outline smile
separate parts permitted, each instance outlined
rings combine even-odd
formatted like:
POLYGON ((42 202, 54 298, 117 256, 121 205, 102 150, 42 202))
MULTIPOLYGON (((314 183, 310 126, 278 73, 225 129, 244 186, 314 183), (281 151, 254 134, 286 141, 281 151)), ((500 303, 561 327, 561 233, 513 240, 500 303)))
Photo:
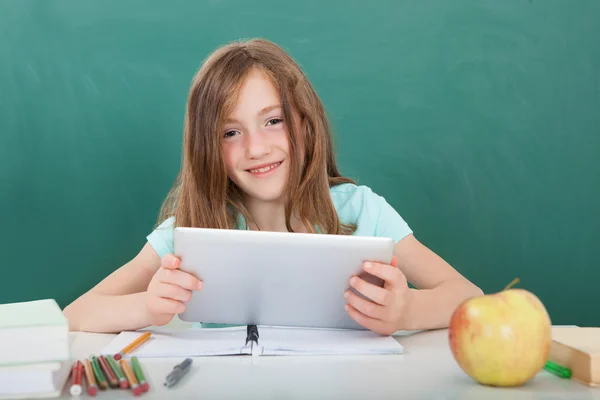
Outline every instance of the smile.
POLYGON ((247 171, 255 175, 262 175, 274 170, 282 164, 282 161, 260 167, 258 168, 252 169, 248 169, 247 171))

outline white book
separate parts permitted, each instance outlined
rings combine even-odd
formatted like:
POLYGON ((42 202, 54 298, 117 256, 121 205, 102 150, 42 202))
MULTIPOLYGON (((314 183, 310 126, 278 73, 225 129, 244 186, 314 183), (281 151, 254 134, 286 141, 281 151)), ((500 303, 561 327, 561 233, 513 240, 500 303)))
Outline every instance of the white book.
MULTIPOLYGON (((258 340, 252 341, 248 336, 247 327, 209 328, 182 330, 162 330, 153 332, 149 340, 127 355, 141 358, 154 357, 184 357, 230 355, 262 355, 266 356, 283 355, 358 355, 381 354, 402 354, 403 348, 394 337, 379 335, 370 331, 279 327, 257 326, 258 340)), ((119 333, 100 353, 115 355, 144 332, 143 331, 127 331, 119 333)))
POLYGON ((69 343, 68 322, 57 303, 51 299, 5 304, 0 304, 0 367, 10 365, 36 363, 67 360, 70 356, 69 343))
POLYGON ((68 361, 43 363, 5 367, 0 367, 0 399, 46 398, 55 397, 59 397, 68 379, 72 363, 68 361))

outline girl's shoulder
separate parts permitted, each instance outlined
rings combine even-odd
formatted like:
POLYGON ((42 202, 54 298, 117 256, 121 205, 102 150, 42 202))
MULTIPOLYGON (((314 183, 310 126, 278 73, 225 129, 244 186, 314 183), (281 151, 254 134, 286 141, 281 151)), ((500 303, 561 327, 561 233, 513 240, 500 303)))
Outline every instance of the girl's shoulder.
POLYGON ((351 183, 344 183, 330 187, 330 193, 336 209, 345 206, 353 206, 362 207, 366 204, 374 205, 381 200, 381 196, 376 195, 371 188, 365 185, 358 185, 351 183))
POLYGON ((175 216, 171 216, 160 223, 160 225, 153 230, 147 237, 148 241, 157 253, 161 258, 167 254, 171 254, 174 252, 173 237, 173 233, 175 220, 175 216))
POLYGON ((350 183, 343 183, 330 188, 331 198, 339 217, 344 221, 351 223, 357 223, 361 217, 365 217, 376 218, 379 212, 383 198, 373 192, 370 187, 363 185, 358 185, 350 183))
POLYGON ((390 205, 384 197, 376 193, 369 187, 365 185, 359 185, 348 183, 345 183, 330 187, 331 198, 339 218, 344 224, 354 224, 358 227, 354 235, 365 236, 383 236, 392 237, 396 242, 412 232, 412 231, 406 222, 394 208, 390 205))

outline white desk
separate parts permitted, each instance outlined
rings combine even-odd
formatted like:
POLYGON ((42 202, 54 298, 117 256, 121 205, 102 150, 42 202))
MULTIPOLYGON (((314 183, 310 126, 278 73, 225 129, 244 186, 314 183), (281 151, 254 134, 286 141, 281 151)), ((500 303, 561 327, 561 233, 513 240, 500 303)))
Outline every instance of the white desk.
MULTIPOLYGON (((448 346, 447 330, 438 330, 397 337, 406 350, 404 355, 362 356, 286 356, 266 357, 234 356, 194 358, 193 368, 175 388, 167 389, 163 387, 163 379, 182 358, 172 359, 140 359, 151 390, 138 398, 145 399, 197 398, 204 399, 332 399, 437 399, 506 399, 508 395, 515 399, 600 399, 600 388, 594 389, 570 380, 564 380, 545 371, 540 372, 532 381, 520 388, 491 388, 477 384, 460 369, 454 360, 448 346)), ((71 333, 73 341, 71 346, 73 357, 82 359, 92 354, 98 355, 100 351, 115 335, 80 333, 71 333)), ((110 389, 98 393, 97 399, 130 399, 134 397, 131 390, 110 389)), ((73 399, 68 394, 68 383, 61 399, 73 399)))

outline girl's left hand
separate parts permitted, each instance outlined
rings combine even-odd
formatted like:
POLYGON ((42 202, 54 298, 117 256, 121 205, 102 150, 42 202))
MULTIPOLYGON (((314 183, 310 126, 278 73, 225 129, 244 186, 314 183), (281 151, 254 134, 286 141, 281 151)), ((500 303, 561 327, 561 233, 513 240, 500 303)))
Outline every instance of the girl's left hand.
POLYGON ((364 271, 382 279, 384 283, 383 287, 376 286, 356 276, 350 278, 350 285, 357 291, 372 301, 362 298, 349 290, 344 294, 348 304, 345 307, 349 315, 359 324, 365 328, 383 335, 390 335, 402 328, 404 316, 408 301, 409 290, 406 278, 397 266, 397 260, 394 256, 390 265, 378 263, 364 262, 363 267, 364 271))

